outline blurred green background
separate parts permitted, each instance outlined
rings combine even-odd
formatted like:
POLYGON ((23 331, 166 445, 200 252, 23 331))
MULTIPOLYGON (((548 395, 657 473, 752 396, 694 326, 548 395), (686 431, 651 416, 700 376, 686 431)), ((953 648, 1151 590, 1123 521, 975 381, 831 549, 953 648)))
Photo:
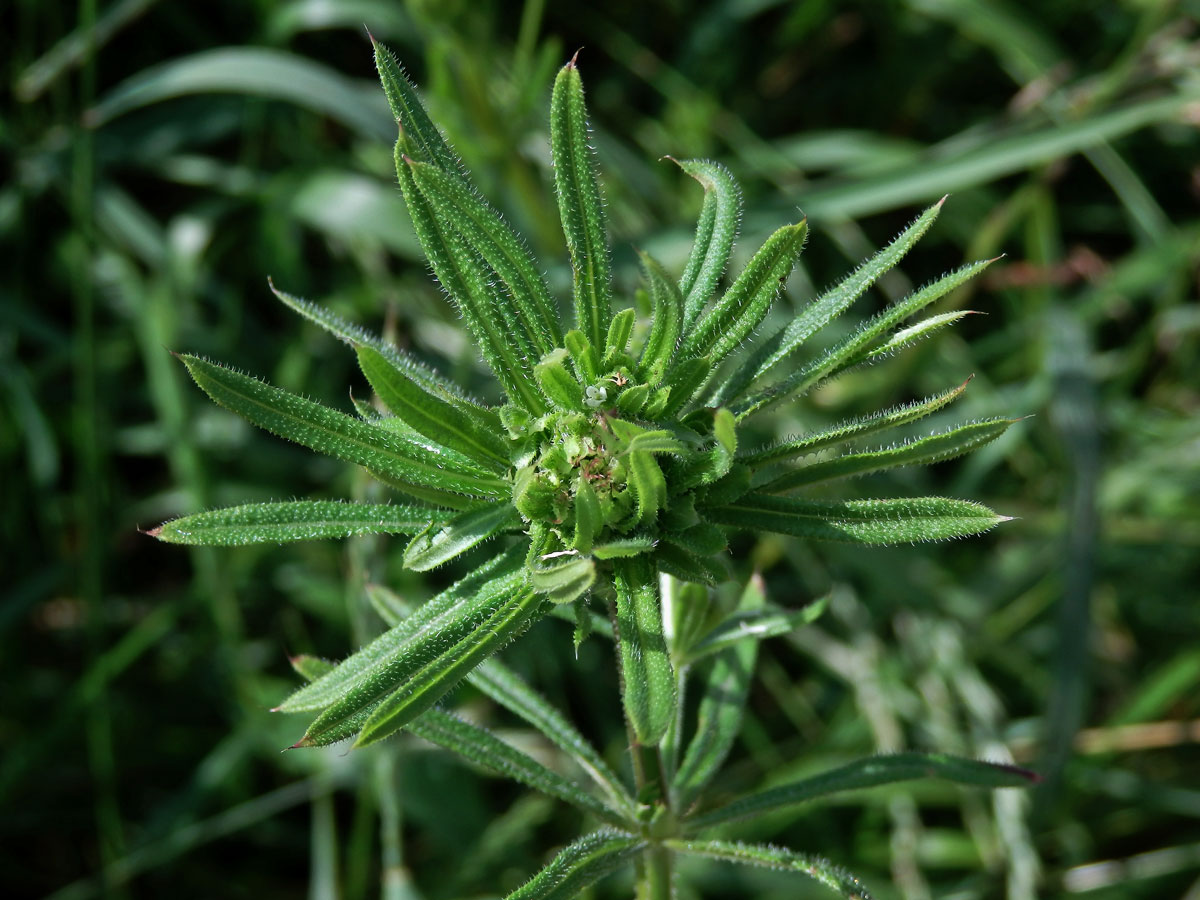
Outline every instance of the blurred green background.
MULTIPOLYGON (((741 177, 747 200, 741 254, 803 209, 814 232, 775 316, 779 322, 946 192, 953 194, 935 229, 853 314, 858 316, 970 257, 1009 257, 949 304, 984 311, 951 334, 823 389, 777 418, 785 433, 927 394, 976 376, 951 417, 1031 415, 1000 441, 963 461, 846 484, 847 495, 936 493, 978 499, 1019 519, 976 541, 871 551, 772 539, 738 546, 784 606, 833 592, 832 608, 817 625, 765 645, 743 737, 718 788, 733 792, 887 748, 937 749, 1033 765, 1048 777, 1038 791, 990 796, 923 784, 857 794, 731 833, 819 853, 853 869, 883 898, 1200 898, 1200 304, 1200 2, 980 0, 739 0, 587 3, 344 0, 209 2, 11 0, 3 12, 5 90, 0 132, 0 459, 3 463, 0 750, 0 879, 6 897, 452 898, 497 896, 517 885, 582 826, 574 813, 403 739, 366 752, 281 752, 304 726, 267 712, 294 684, 288 653, 344 654, 380 628, 362 597, 369 582, 421 599, 454 573, 423 580, 399 571, 395 541, 209 551, 163 546, 137 532, 175 514, 251 500, 378 495, 362 475, 247 427, 208 402, 167 350, 204 353, 344 409, 367 390, 349 351, 277 304, 265 282, 323 302, 476 384, 483 375, 419 256, 391 171, 392 125, 362 25, 396 50, 483 188, 529 238, 562 297, 570 283, 550 185, 546 108, 552 73, 578 46, 611 213, 619 291, 633 294, 636 245, 680 267, 701 191, 660 156, 713 156, 741 177)), ((569 624, 548 619, 506 655, 620 764, 623 737, 611 654, 600 638, 571 653, 569 624)), ((822 897, 822 889, 772 872, 685 866, 683 897, 822 897)), ((538 754, 552 752, 466 688, 453 699, 538 754)), ((619 877, 594 896, 627 896, 619 877)))

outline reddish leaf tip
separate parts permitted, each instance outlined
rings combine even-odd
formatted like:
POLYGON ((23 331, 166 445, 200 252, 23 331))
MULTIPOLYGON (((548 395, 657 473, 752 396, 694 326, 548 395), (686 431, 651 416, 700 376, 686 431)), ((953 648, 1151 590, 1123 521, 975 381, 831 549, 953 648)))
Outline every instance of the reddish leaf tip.
POLYGON ((374 37, 368 26, 364 22, 363 26, 366 33, 373 46, 378 46, 378 42, 374 37))
POLYGON ((575 51, 571 58, 567 63, 565 67, 569 69, 573 69, 577 68, 577 58, 584 47, 581 47, 575 51))
POLYGON ((155 538, 158 538, 162 532, 163 526, 162 525, 146 530, 138 529, 139 533, 155 538))
POLYGON ((944 204, 950 195, 947 193, 934 205, 940 209, 944 204))

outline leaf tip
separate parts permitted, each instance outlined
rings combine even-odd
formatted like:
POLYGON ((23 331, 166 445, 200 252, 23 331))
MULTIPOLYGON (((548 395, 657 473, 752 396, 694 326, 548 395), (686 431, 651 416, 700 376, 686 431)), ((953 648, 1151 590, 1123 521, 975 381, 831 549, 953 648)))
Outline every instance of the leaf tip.
POLYGON ((159 538, 162 532, 164 526, 160 525, 150 529, 143 530, 139 528, 138 531, 142 534, 154 538, 159 538))
POLYGON ((580 46, 574 53, 571 58, 563 68, 570 69, 577 69, 577 60, 580 53, 584 48, 580 46))
POLYGON ((943 206, 950 195, 948 194, 943 195, 941 199, 935 204, 935 208, 939 209, 943 206))

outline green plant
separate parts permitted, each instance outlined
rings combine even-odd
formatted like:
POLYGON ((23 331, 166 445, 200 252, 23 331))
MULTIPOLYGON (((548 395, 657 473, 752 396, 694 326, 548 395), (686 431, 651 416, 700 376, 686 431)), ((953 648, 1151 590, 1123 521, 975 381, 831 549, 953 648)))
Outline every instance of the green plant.
POLYGON ((734 744, 751 681, 759 641, 800 627, 820 613, 820 603, 790 611, 768 605, 759 578, 749 577, 730 610, 712 601, 711 590, 731 579, 728 536, 744 530, 871 545, 938 540, 983 533, 1005 519, 977 503, 935 497, 838 501, 795 497, 790 492, 836 479, 953 458, 1000 436, 1014 420, 987 419, 881 449, 825 452, 921 419, 955 400, 965 384, 924 400, 759 448, 739 441, 752 418, 857 366, 871 364, 958 321, 962 310, 903 324, 989 265, 972 262, 899 300, 807 361, 796 363, 800 349, 897 263, 934 222, 942 203, 929 208, 894 241, 783 328, 739 355, 787 278, 806 239, 806 222, 784 226, 770 236, 726 290, 719 291, 740 218, 740 192, 726 169, 706 160, 677 163, 706 190, 695 242, 681 279, 642 253, 650 325, 631 306, 614 314, 607 229, 588 136, 582 84, 574 59, 560 71, 552 91, 551 134, 559 208, 574 275, 574 329, 562 331, 550 291, 524 244, 477 192, 389 51, 376 44, 376 63, 401 132, 394 155, 400 184, 425 255, 508 398, 498 409, 485 406, 421 361, 313 304, 276 290, 280 300, 352 345, 385 414, 360 401, 354 418, 195 356, 181 357, 197 384, 218 403, 282 437, 362 467, 409 498, 403 505, 299 501, 242 506, 175 519, 150 532, 165 542, 228 545, 375 534, 409 534, 403 562, 414 571, 432 570, 495 538, 502 548, 487 562, 416 610, 381 588, 370 595, 390 630, 338 665, 305 655, 292 663, 308 682, 279 706, 280 711, 318 713, 296 747, 373 744, 403 729, 578 807, 604 826, 569 846, 511 898, 567 897, 628 862, 635 866, 639 898, 670 897, 674 855, 691 854, 792 870, 813 877, 849 898, 868 896, 857 880, 823 861, 777 848, 704 838, 716 827, 841 791, 928 776, 984 787, 1019 786, 1035 777, 1022 769, 939 755, 903 754, 869 759, 714 807, 703 794, 734 744), (551 612, 574 619, 576 645, 598 630, 615 640, 634 781, 631 788, 567 720, 492 656, 535 621, 551 612), (463 678, 536 728, 577 762, 596 788, 551 770, 487 731, 435 706, 463 678), (698 716, 690 728, 681 698, 693 674, 702 683, 698 716))

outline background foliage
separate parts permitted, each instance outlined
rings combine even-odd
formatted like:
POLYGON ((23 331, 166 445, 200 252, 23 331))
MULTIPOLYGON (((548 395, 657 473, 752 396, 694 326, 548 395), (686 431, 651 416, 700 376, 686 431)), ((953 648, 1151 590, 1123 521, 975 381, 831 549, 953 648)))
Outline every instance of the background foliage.
MULTIPOLYGON (((366 391, 351 354, 275 302, 264 279, 388 331, 415 351, 452 358, 459 380, 479 375, 419 255, 392 179, 390 121, 361 25, 396 47, 483 188, 529 237, 562 296, 570 284, 550 190, 545 107, 553 71, 579 45, 611 211, 619 289, 636 285, 636 244, 676 267, 685 259, 700 191, 660 156, 713 156, 732 167, 747 191, 746 249, 803 208, 814 231, 785 301, 798 306, 898 231, 922 205, 953 192, 936 229, 876 293, 876 303, 967 259, 1006 253, 1009 260, 949 303, 989 313, 891 362, 847 376, 794 409, 784 432, 930 393, 975 375, 957 415, 1033 414, 998 442, 963 461, 891 476, 898 492, 973 497, 1020 519, 981 539, 945 546, 862 551, 771 538, 743 547, 776 603, 795 606, 832 591, 831 609, 817 625, 763 645, 761 672, 727 788, 746 788, 878 749, 925 748, 1028 762, 1049 777, 1029 798, 902 786, 779 817, 768 835, 854 866, 881 897, 1200 897, 1198 514, 1197 265, 1200 260, 1200 55, 1194 2, 1031 3, 953 0, 611 4, 332 1, 172 4, 133 0, 68 5, 19 0, 7 6, 0 219, 0 458, 4 462, 0 866, 10 896, 368 897, 408 897, 490 896, 515 886, 579 828, 574 814, 406 740, 366 753, 277 752, 298 738, 302 724, 266 712, 294 683, 288 652, 341 656, 378 628, 363 599, 368 582, 421 598, 444 582, 403 573, 385 541, 210 552, 161 546, 136 532, 175 514, 251 500, 374 495, 361 475, 247 428, 207 402, 166 348, 206 353, 341 408, 366 391)), ((573 659, 568 624, 546 620, 508 657, 619 762, 620 712, 607 645, 593 639, 573 659)), ((716 865, 691 873, 705 896, 820 896, 820 889, 716 865)), ((516 726, 466 688, 455 699, 501 730, 516 726)))

